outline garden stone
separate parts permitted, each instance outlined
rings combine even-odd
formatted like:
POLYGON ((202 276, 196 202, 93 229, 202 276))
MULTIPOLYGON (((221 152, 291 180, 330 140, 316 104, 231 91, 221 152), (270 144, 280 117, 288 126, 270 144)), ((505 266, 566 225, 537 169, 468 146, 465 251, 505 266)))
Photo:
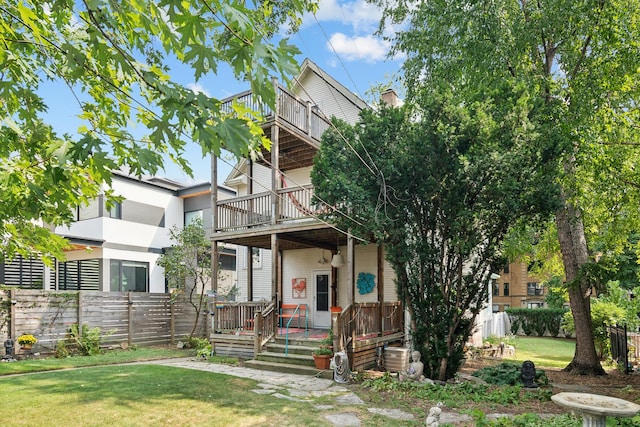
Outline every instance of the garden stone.
POLYGON ((361 426, 361 422, 357 415, 352 413, 342 413, 338 414, 328 414, 323 416, 335 426, 352 426, 357 427, 361 426))

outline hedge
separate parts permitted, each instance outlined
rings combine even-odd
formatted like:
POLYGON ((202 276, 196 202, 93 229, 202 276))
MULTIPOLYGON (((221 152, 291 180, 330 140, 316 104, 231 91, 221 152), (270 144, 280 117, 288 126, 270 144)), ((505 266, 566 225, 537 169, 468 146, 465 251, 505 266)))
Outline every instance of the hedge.
POLYGON ((527 335, 531 335, 535 332, 539 336, 543 336, 547 329, 551 336, 557 336, 560 331, 560 327, 563 315, 568 310, 564 308, 509 308, 504 311, 508 314, 511 324, 511 333, 517 335, 520 329, 527 335))

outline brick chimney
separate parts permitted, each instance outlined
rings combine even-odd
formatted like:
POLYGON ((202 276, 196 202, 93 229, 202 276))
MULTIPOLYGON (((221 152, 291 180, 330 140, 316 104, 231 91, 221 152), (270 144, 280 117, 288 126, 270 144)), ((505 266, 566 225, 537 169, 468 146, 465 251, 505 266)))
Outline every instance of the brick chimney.
POLYGON ((400 102, 398 97, 396 93, 393 89, 390 88, 386 90, 381 94, 381 101, 387 104, 392 107, 396 107, 400 106, 400 102))

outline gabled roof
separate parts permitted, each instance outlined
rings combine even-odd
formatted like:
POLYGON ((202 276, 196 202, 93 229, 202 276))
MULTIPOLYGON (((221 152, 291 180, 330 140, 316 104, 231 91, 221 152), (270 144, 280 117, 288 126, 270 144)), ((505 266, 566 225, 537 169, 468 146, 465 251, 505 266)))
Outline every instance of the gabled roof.
POLYGON ((370 107, 360 98, 322 69, 307 57, 303 62, 300 68, 300 74, 292 79, 292 90, 297 93, 300 89, 300 83, 306 74, 313 73, 339 92, 350 102, 358 108, 363 110, 370 107))

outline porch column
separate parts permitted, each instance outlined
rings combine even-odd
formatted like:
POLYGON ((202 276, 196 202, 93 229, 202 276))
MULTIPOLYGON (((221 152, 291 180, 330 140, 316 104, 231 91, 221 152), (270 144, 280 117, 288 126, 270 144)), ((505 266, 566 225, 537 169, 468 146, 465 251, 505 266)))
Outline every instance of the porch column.
POLYGON ((355 303, 355 247, 354 240, 351 234, 347 234, 347 288, 351 290, 351 301, 352 307, 355 303))
MULTIPOLYGON (((274 114, 274 123, 271 127, 271 139, 272 143, 271 154, 271 178, 272 182, 271 207, 271 225, 276 225, 279 212, 279 196, 278 191, 280 187, 279 151, 279 137, 278 116, 279 118, 278 102, 276 98, 276 104, 274 114)), ((277 79, 273 78, 272 83, 274 85, 274 89, 277 99, 278 93, 278 84, 277 79)))
MULTIPOLYGON (((279 239, 277 234, 273 233, 271 236, 271 271, 272 293, 272 298, 275 302, 275 309, 278 314, 282 300, 282 284, 280 268, 280 262, 279 239)), ((277 336, 278 334, 277 316, 274 316, 275 325, 274 326, 277 336)))
POLYGON ((385 313, 384 306, 384 260, 383 245, 378 243, 377 248, 377 268, 378 292, 379 314, 379 326, 380 336, 384 336, 384 317, 385 313))
POLYGON ((247 301, 253 301, 253 284, 254 280, 253 279, 253 247, 248 245, 247 250, 246 258, 247 272, 247 301))
MULTIPOLYGON (((217 176, 218 172, 217 161, 217 157, 212 154, 211 157, 211 233, 210 238, 212 242, 211 259, 212 283, 213 299, 211 313, 212 319, 207 316, 206 322, 210 322, 213 321, 213 333, 217 332, 216 323, 218 319, 218 312, 215 300, 217 299, 219 266, 218 265, 219 256, 218 251, 218 242, 213 238, 218 230, 218 217, 217 212, 218 190, 218 181, 217 176)), ((215 351, 215 347, 211 349, 215 351)))

